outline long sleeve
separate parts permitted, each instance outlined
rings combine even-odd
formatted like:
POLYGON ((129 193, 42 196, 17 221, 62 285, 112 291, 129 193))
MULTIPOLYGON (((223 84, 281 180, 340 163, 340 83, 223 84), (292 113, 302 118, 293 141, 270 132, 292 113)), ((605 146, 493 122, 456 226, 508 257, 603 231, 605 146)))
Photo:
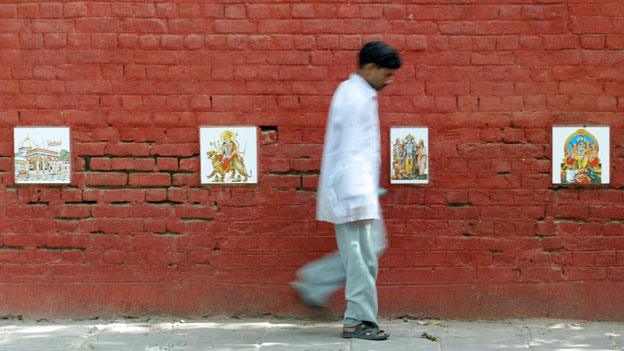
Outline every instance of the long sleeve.
POLYGON ((377 194, 379 178, 380 155, 379 150, 379 125, 375 95, 368 86, 363 86, 361 77, 347 81, 338 88, 331 103, 325 139, 317 206, 317 219, 338 223, 367 219, 379 218, 380 214, 377 194))

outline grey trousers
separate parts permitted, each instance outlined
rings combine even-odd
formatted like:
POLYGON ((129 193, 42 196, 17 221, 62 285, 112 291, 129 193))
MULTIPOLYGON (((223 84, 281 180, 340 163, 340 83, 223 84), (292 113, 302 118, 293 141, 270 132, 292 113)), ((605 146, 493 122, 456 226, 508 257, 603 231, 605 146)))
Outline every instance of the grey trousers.
POLYGON ((352 326, 364 321, 377 324, 378 303, 377 296, 376 281, 378 270, 378 259, 386 245, 385 227, 382 220, 367 220, 336 225, 335 227, 338 251, 318 260, 307 264, 298 271, 298 280, 292 283, 306 302, 318 305, 324 305, 332 294, 345 284, 345 296, 347 303, 343 322, 343 326, 352 326))

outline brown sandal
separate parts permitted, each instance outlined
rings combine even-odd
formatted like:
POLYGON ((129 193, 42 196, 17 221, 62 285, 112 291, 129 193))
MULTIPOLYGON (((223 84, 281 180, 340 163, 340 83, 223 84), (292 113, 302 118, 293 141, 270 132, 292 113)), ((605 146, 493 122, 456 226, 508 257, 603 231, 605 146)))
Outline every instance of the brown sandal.
POLYGON ((389 334, 382 330, 377 326, 371 323, 365 322, 361 323, 351 327, 343 327, 342 338, 356 338, 368 340, 385 340, 389 338, 389 334))

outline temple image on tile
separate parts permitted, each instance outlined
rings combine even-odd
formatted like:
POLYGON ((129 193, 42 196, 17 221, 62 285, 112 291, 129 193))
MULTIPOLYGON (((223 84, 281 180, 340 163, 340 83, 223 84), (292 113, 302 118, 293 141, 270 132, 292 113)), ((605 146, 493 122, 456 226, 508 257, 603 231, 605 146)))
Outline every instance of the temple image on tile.
POLYGON ((15 128, 14 133, 14 146, 15 152, 14 163, 15 183, 40 184, 60 183, 65 184, 70 183, 71 163, 69 140, 69 128, 15 128))

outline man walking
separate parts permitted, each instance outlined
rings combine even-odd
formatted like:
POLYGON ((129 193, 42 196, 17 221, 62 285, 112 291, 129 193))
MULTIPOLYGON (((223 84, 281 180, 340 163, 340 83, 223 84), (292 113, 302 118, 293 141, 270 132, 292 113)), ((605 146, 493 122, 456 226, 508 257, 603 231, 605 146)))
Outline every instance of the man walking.
POLYGON ((346 310, 344 314, 342 336, 346 338, 357 338, 373 340, 386 340, 390 335, 379 328, 377 320, 378 307, 376 284, 379 256, 385 247, 385 232, 379 203, 380 135, 376 93, 392 82, 395 71, 401 66, 401 59, 396 51, 383 42, 376 41, 365 44, 359 52, 359 70, 341 83, 335 92, 331 103, 325 140, 317 200, 317 220, 334 223, 339 251, 303 267, 298 273, 298 280, 291 284, 306 304, 317 306, 324 306, 331 294, 345 284, 346 310))

